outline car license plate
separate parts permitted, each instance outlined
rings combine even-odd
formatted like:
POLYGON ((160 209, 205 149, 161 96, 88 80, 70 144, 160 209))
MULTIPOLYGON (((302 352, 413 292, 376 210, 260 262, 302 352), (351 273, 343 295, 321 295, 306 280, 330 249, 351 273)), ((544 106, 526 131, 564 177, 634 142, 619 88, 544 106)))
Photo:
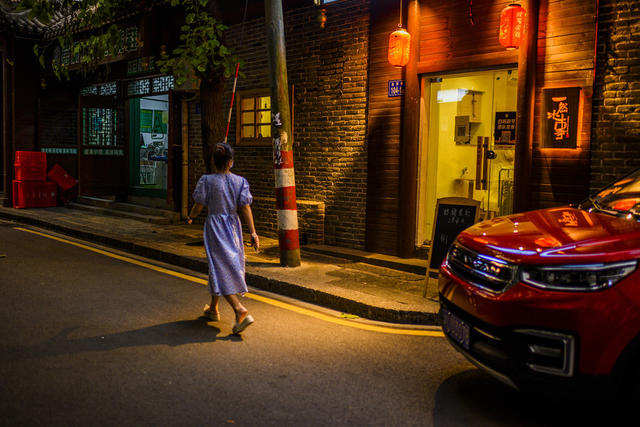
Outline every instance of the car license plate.
POLYGON ((443 306, 442 311, 442 327, 444 332, 456 342, 468 351, 470 347, 470 326, 467 324, 458 317, 445 308, 443 306))

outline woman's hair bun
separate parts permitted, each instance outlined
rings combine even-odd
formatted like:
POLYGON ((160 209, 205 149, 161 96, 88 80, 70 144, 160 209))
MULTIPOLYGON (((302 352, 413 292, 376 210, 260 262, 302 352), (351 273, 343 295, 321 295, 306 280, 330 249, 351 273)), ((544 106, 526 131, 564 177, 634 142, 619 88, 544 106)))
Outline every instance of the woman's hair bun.
POLYGON ((218 169, 224 169, 227 162, 233 159, 234 152, 232 147, 228 144, 224 142, 220 142, 216 144, 215 149, 213 155, 213 159, 215 164, 218 169))

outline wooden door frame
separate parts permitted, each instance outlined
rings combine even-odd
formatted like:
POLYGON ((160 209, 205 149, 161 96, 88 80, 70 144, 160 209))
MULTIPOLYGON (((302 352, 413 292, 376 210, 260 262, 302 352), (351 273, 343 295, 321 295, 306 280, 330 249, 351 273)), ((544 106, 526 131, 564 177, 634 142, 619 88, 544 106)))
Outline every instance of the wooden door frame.
MULTIPOLYGON (((108 150, 122 150, 122 156, 123 158, 121 162, 114 161, 113 164, 123 163, 128 166, 128 139, 122 131, 122 144, 110 146, 89 146, 84 144, 84 131, 85 124, 83 120, 83 110, 86 108, 107 108, 119 111, 124 115, 122 101, 115 96, 80 95, 78 98, 77 123, 77 145, 78 149, 77 164, 79 187, 78 186, 79 195, 114 195, 119 198, 124 198, 126 195, 126 182, 128 182, 128 175, 125 177, 119 176, 117 170, 111 175, 114 179, 111 184, 96 188, 87 183, 89 156, 94 156, 91 154, 85 154, 85 149, 108 150), (102 193, 114 193, 112 194, 100 194, 102 193)), ((99 163, 109 163, 109 158, 117 158, 121 156, 117 155, 104 155, 94 159, 99 163)), ((105 174, 105 171, 93 169, 96 174, 105 174)), ((129 169, 125 167, 125 173, 129 169)))
POLYGON ((175 119, 173 112, 176 97, 173 89, 167 92, 142 95, 128 97, 125 101, 125 127, 129 142, 128 155, 129 155, 128 166, 129 170, 128 189, 128 194, 159 198, 164 198, 168 206, 173 206, 174 202, 173 169, 173 164, 174 156, 172 148, 175 141, 175 119), (132 138, 134 132, 132 128, 132 121, 131 100, 136 98, 140 99, 146 96, 161 96, 168 95, 168 120, 167 163, 166 190, 158 189, 142 189, 134 186, 134 164, 137 157, 132 154, 135 144, 132 138))

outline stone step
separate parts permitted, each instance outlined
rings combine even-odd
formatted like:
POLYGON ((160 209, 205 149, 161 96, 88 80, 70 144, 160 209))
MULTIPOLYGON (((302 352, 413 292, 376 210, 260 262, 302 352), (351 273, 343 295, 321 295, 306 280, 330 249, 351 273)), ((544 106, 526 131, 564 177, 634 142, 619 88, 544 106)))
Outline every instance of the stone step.
MULTIPOLYGON (((163 209, 145 206, 133 203, 123 202, 116 201, 115 197, 101 197, 79 196, 76 204, 72 204, 72 207, 83 209, 85 206, 102 209, 104 214, 116 216, 124 216, 149 222, 163 224, 174 224, 180 222, 180 214, 176 212, 163 209)), ((99 212, 94 209, 93 212, 99 212)))
POLYGON ((143 215, 156 216, 162 216, 167 218, 170 223, 176 223, 180 221, 180 213, 162 209, 149 207, 132 203, 124 202, 114 202, 110 208, 114 209, 131 212, 143 215))
POLYGON ((169 224, 171 223, 170 219, 164 216, 154 216, 132 212, 116 209, 107 208, 83 203, 72 202, 67 205, 68 207, 92 212, 93 213, 109 216, 114 216, 132 219, 155 224, 169 224))

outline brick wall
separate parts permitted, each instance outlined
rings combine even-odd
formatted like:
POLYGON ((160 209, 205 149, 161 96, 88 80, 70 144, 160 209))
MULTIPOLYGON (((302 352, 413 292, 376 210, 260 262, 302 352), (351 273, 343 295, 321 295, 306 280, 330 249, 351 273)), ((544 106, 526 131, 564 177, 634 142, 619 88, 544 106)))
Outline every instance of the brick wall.
POLYGON ((39 112, 39 142, 40 146, 45 145, 55 146, 60 145, 66 145, 74 148, 77 147, 77 112, 74 110, 67 110, 63 111, 50 109, 41 109, 39 112))
POLYGON ((634 0, 600 0, 597 66, 593 100, 593 117, 591 175, 590 188, 594 190, 636 167, 640 167, 640 19, 640 4, 634 0))
MULTIPOLYGON (((369 12, 369 0, 346 0, 327 6, 327 26, 322 30, 318 23, 318 8, 311 6, 285 12, 285 29, 288 76, 289 85, 294 85, 294 160, 301 238, 323 235, 325 244, 356 248, 364 248, 367 163, 366 127, 369 12), (306 211, 319 213, 320 203, 324 206, 324 233, 311 233, 311 229, 317 226, 305 222, 306 211)), ((239 78, 237 90, 269 88, 268 60, 264 17, 245 22, 243 43, 240 47, 241 25, 234 26, 227 32, 227 43, 246 61, 241 70, 245 75, 239 78)), ((234 172, 244 176, 249 180, 254 197, 266 199, 274 197, 275 189, 271 147, 237 146, 234 172)), ((272 231, 272 226, 265 227, 276 212, 273 204, 254 205, 257 226, 272 231)), ((235 145, 235 107, 228 140, 235 145)), ((225 104, 228 109, 233 78, 229 78, 225 104)))
POLYGON ((201 176, 205 173, 205 164, 203 159, 202 148, 201 118, 198 101, 189 102, 189 125, 188 129, 189 147, 188 160, 189 158, 188 173, 188 192, 189 208, 193 203, 191 196, 196 184, 201 176))

